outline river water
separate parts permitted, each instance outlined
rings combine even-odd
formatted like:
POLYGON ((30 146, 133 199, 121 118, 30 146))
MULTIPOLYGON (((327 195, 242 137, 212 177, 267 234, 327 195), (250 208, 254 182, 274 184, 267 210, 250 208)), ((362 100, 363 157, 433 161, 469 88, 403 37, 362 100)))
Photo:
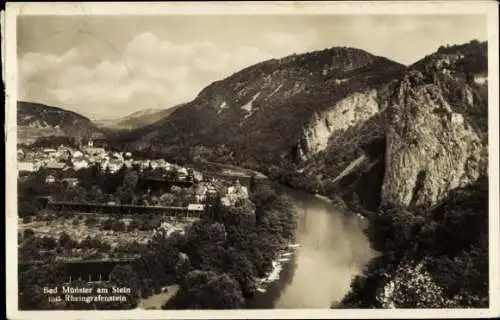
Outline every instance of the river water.
POLYGON ((296 235, 296 242, 301 245, 295 252, 293 259, 284 265, 280 275, 280 279, 272 283, 267 289, 265 293, 259 293, 246 303, 248 308, 329 308, 332 302, 341 300, 348 291, 351 281, 361 270, 363 266, 376 256, 376 252, 370 248, 369 242, 363 231, 367 223, 354 214, 345 212, 332 205, 329 201, 301 191, 289 189, 288 192, 298 209, 298 223, 296 235))

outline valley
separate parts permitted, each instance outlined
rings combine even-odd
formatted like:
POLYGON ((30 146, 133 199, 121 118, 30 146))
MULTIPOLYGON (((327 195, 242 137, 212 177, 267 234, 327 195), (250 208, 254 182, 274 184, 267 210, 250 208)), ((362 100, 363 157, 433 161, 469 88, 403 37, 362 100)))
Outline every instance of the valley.
MULTIPOLYGON (((208 217, 183 228, 185 235, 149 242, 152 252, 165 259, 149 263, 158 263, 160 283, 165 286, 180 285, 162 309, 263 307, 268 308, 312 307, 331 308, 480 308, 488 306, 488 108, 487 43, 474 40, 468 43, 439 47, 435 52, 408 66, 354 48, 338 47, 260 62, 206 86, 192 101, 158 112, 142 111, 104 125, 59 113, 57 123, 50 122, 49 128, 62 131, 33 142, 34 146, 56 144, 66 138, 82 150, 82 142, 97 134, 103 136, 110 154, 129 152, 138 158, 166 160, 178 168, 188 167, 209 177, 216 174, 225 188, 212 204, 215 208, 208 217), (265 289, 258 290, 257 280, 273 273, 280 251, 295 241, 301 245, 283 265, 278 279, 265 289), (249 187, 245 200, 224 199, 234 189, 225 181, 227 176, 245 177, 261 186, 255 191, 249 187), (313 287, 310 274, 315 272, 325 283, 313 287), (79 127, 78 132, 68 132, 67 126, 79 127), (331 201, 320 200, 311 194, 320 195, 331 201), (206 292, 219 292, 221 296, 213 297, 206 292), (166 261, 174 254, 176 263, 166 261)), ((123 187, 129 193, 114 195, 124 203, 136 201, 147 193, 123 187)), ((24 116, 22 126, 44 130, 46 126, 30 115, 24 116)), ((125 185, 125 173, 139 171, 132 163, 119 180, 125 185)), ((180 201, 188 199, 190 191, 180 190, 177 195, 180 201)), ((48 123, 47 113, 42 110, 39 117, 48 123)), ((136 288, 152 288, 147 280, 136 288)))

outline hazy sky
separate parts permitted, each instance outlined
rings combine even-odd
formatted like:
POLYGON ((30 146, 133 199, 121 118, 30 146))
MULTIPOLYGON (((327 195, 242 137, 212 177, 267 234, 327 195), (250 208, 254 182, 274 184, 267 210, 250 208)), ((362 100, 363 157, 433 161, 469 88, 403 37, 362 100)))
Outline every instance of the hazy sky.
POLYGON ((18 18, 19 99, 43 103, 72 110, 93 118, 119 117, 141 109, 166 108, 192 100, 202 88, 245 67, 266 59, 338 46, 356 47, 404 64, 411 64, 445 44, 465 43, 473 39, 487 40, 487 16, 366 16, 325 15, 319 16, 172 16, 160 15, 139 17, 95 16, 26 16, 18 18))

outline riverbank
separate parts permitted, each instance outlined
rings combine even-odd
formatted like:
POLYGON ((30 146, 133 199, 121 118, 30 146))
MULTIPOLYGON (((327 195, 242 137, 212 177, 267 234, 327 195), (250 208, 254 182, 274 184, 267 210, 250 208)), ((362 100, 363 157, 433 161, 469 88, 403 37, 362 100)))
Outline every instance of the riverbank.
POLYGON ((286 263, 290 262, 297 248, 300 247, 300 244, 288 244, 284 249, 280 250, 277 257, 272 261, 272 268, 270 272, 265 277, 256 279, 257 291, 261 293, 265 293, 268 287, 274 282, 280 279, 280 275, 286 263))
POLYGON ((166 287, 164 292, 158 293, 159 294, 154 294, 147 298, 142 298, 139 300, 138 309, 142 309, 151 310, 161 309, 163 305, 171 299, 176 294, 179 289, 179 285, 175 284, 166 287))

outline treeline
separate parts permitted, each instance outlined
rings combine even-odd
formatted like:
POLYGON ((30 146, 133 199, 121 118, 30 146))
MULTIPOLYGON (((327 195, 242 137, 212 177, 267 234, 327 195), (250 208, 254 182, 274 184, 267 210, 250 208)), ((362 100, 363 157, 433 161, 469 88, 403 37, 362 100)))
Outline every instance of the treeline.
POLYGON ((256 289, 256 279, 264 277, 272 269, 272 262, 276 257, 280 249, 284 248, 294 238, 296 224, 295 209, 289 198, 275 191, 269 183, 259 183, 253 193, 251 201, 243 202, 238 206, 229 208, 219 206, 218 215, 211 220, 201 221, 186 232, 186 243, 183 249, 189 257, 192 269, 186 275, 178 294, 163 307, 167 309, 191 309, 206 308, 215 309, 238 308, 244 307, 245 298, 251 297, 256 289))
POLYGON ((476 183, 468 187, 455 190, 441 203, 431 210, 416 210, 412 212, 404 209, 386 209, 373 216, 368 233, 375 249, 383 253, 366 267, 363 273, 355 278, 351 285, 351 289, 341 302, 340 307, 349 308, 382 308, 387 307, 412 308, 449 308, 458 307, 487 308, 489 304, 488 233, 488 178, 484 177, 476 183), (394 291, 386 290, 392 286, 394 291))

